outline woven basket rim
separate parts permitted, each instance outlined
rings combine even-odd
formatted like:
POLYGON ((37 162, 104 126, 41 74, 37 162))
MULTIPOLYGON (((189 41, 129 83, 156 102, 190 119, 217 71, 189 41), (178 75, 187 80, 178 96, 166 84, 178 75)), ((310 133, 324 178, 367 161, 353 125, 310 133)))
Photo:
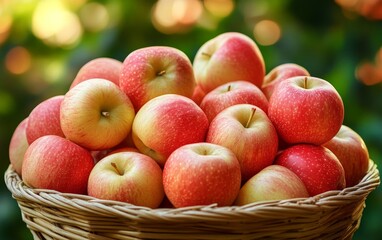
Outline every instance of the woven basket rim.
POLYGON ((55 203, 60 202, 76 207, 83 205, 102 209, 110 211, 117 209, 117 211, 151 214, 169 216, 173 215, 178 217, 182 214, 195 214, 195 211, 203 211, 211 213, 216 212, 245 212, 249 210, 254 211, 258 210, 275 211, 280 211, 285 207, 294 209, 303 207, 307 208, 323 206, 331 201, 336 201, 351 200, 355 198, 365 197, 376 188, 379 186, 380 182, 379 172, 376 164, 370 158, 368 172, 357 185, 339 190, 333 190, 311 197, 282 200, 264 201, 252 203, 241 206, 230 206, 220 207, 215 204, 199 206, 195 206, 176 208, 156 208, 154 209, 146 207, 138 206, 123 202, 99 199, 86 195, 63 193, 54 190, 42 189, 34 189, 29 187, 21 180, 20 176, 16 173, 10 164, 4 175, 4 179, 7 187, 12 194, 13 199, 39 203, 43 202, 44 204, 49 205, 51 201, 55 203))
POLYGON ((181 239, 185 240, 196 239, 210 240, 215 239, 240 240, 259 239, 327 239, 331 240, 342 239, 351 239, 354 233, 359 227, 367 196, 380 184, 379 172, 375 163, 370 159, 369 170, 359 184, 342 190, 325 192, 314 197, 252 203, 242 206, 219 207, 215 204, 204 206, 197 206, 178 208, 158 208, 154 209, 132 205, 128 203, 97 199, 86 195, 61 193, 56 191, 41 189, 34 189, 27 187, 10 165, 4 175, 6 184, 21 209, 23 219, 35 239, 102 239, 106 240, 115 239, 181 239))

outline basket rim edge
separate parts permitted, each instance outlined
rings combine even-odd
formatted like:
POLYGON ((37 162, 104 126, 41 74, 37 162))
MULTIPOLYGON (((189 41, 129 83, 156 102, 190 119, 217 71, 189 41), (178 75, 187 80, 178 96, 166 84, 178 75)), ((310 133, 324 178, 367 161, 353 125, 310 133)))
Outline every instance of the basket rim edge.
POLYGON ((150 212, 160 214, 176 214, 180 212, 209 211, 207 212, 220 211, 247 211, 248 209, 267 208, 271 209, 276 206, 299 207, 314 205, 322 205, 321 202, 324 202, 329 199, 346 198, 349 194, 349 199, 358 198, 351 195, 360 189, 360 196, 365 197, 380 185, 380 178, 379 171, 375 162, 370 159, 368 172, 357 185, 339 190, 333 190, 322 193, 315 196, 304 198, 298 198, 282 200, 276 200, 256 202, 240 206, 224 206, 220 207, 216 204, 204 205, 176 208, 153 208, 138 206, 124 202, 109 200, 104 200, 85 195, 80 194, 64 193, 53 190, 45 189, 34 189, 29 187, 23 182, 18 174, 14 170, 11 164, 8 167, 4 174, 4 179, 7 187, 16 201, 20 201, 24 198, 32 201, 31 197, 43 198, 49 196, 62 201, 73 201, 77 204, 82 204, 86 205, 91 204, 119 209, 124 208, 146 212, 150 212), (21 195, 15 193, 15 188, 22 190, 21 195), (25 196, 27 193, 29 197, 25 196))

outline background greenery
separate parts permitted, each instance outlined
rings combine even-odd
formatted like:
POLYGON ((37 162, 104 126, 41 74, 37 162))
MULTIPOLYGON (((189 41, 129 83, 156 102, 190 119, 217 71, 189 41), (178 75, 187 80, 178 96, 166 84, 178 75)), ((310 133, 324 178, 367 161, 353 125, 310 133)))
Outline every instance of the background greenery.
MULTIPOLYGON (((88 61, 97 57, 111 57, 122 61, 132 51, 138 48, 154 45, 165 45, 175 47, 186 53, 191 60, 200 46, 206 41, 220 33, 231 31, 241 32, 258 41, 254 28, 261 20, 268 19, 276 23, 281 30, 281 35, 273 45, 259 45, 265 60, 267 72, 279 64, 290 62, 302 65, 314 76, 328 80, 334 85, 342 97, 345 105, 345 117, 344 124, 350 126, 364 138, 371 156, 381 169, 382 163, 382 84, 366 85, 356 77, 356 71, 364 61, 374 62, 377 53, 382 45, 382 22, 343 9, 335 1, 325 0, 316 0, 310 1, 298 0, 278 1, 274 0, 250 1, 222 1, 233 6, 232 10, 225 14, 209 12, 204 8, 202 17, 196 22, 188 23, 180 29, 160 29, 153 24, 153 6, 157 1, 127 1, 119 0, 101 1, 50 0, 60 4, 78 18, 82 28, 81 35, 73 42, 68 44, 58 43, 40 36, 32 28, 37 6, 44 1, 20 0, 12 1, 0 0, 0 172, 4 173, 9 164, 8 153, 8 145, 14 129, 39 102, 52 96, 65 93, 79 68, 88 61), (15 73, 9 66, 11 57, 10 52, 21 47, 26 58, 25 68, 15 73), (94 6, 102 7, 103 11, 89 11, 92 2, 94 6), (98 19, 107 19, 99 24, 100 28, 91 24, 98 19)), ((31 239, 31 235, 21 219, 20 210, 3 182, 0 185, 0 239, 31 239)), ((380 187, 368 196, 360 228, 353 239, 376 239, 382 235, 381 221, 382 211, 382 188, 380 187)), ((17 62, 16 67, 23 64, 21 57, 17 62)))

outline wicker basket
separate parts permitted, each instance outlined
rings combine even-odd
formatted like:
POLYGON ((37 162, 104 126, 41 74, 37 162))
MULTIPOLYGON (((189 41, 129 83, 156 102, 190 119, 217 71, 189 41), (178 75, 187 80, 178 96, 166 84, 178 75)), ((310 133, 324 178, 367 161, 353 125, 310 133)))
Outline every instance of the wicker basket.
POLYGON ((63 194, 55 191, 32 189, 26 186, 10 166, 5 173, 5 183, 17 201, 21 210, 23 220, 31 231, 35 239, 326 239, 351 239, 354 233, 358 229, 367 196, 379 185, 380 181, 378 170, 374 162, 370 161, 369 170, 367 174, 358 185, 339 191, 332 191, 309 198, 287 200, 283 201, 272 201, 250 204, 240 207, 218 207, 214 205, 173 209, 167 208, 151 209, 143 207, 139 207, 120 202, 99 200, 88 196, 73 194, 63 194))

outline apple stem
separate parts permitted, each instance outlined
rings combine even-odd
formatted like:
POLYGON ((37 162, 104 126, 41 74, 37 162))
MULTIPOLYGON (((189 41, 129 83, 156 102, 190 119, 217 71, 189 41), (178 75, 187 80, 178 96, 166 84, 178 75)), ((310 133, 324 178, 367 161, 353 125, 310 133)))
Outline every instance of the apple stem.
POLYGON ((245 126, 247 128, 248 128, 251 122, 256 111, 256 108, 252 108, 251 110, 251 114, 245 126))
POLYGON ((122 176, 124 174, 120 172, 117 166, 114 162, 111 162, 112 167, 114 167, 114 168, 117 172, 118 174, 122 176))
POLYGON ((304 79, 304 88, 307 89, 307 82, 308 80, 306 76, 304 79))
POLYGON ((202 154, 203 155, 208 155, 208 150, 206 149, 205 148, 202 154))
POLYGON ((158 71, 157 76, 163 76, 166 72, 166 70, 163 70, 159 72, 158 71))
POLYGON ((109 117, 110 116, 110 112, 106 111, 102 111, 101 114, 103 117, 109 117))
POLYGON ((228 93, 231 89, 231 85, 232 84, 228 85, 227 91, 228 93))
POLYGON ((204 56, 209 57, 211 57, 211 55, 205 52, 200 53, 204 56))

